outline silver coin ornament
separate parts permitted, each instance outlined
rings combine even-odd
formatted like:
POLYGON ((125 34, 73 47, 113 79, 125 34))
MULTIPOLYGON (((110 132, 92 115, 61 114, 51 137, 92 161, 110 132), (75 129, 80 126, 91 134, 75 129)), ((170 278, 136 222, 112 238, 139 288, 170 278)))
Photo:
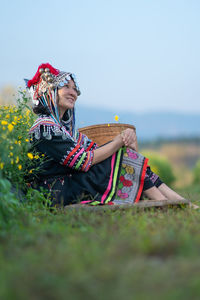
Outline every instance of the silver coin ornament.
POLYGON ((56 86, 54 84, 50 84, 49 87, 51 89, 55 89, 56 86))
POLYGON ((63 81, 59 83, 59 87, 64 87, 64 82, 63 81))

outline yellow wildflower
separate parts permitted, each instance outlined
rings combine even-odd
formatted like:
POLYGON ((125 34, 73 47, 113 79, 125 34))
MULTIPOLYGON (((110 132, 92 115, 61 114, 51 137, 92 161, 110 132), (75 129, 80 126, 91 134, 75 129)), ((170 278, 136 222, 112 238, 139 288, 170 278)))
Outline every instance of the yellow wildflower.
POLYGON ((0 164, 0 169, 3 169, 4 165, 4 163, 2 161, 0 164))
POLYGON ((13 121, 12 120, 12 125, 16 125, 17 123, 13 121))
POLYGON ((14 116, 14 121, 17 121, 18 119, 18 117, 16 116, 14 116))
POLYGON ((16 160, 17 165, 19 161, 19 157, 17 155, 16 160))
POLYGON ((39 155, 35 155, 34 157, 35 159, 39 159, 39 155))
POLYGON ((13 146, 10 146, 10 150, 14 149, 13 148, 13 146))
POLYGON ((29 172, 30 173, 32 173, 33 172, 32 168, 29 172))
POLYGON ((13 156, 13 154, 14 153, 10 152, 10 156, 13 156))
POLYGON ((21 141, 18 141, 18 143, 21 147, 21 141))
POLYGON ((25 139, 26 142, 29 142, 29 139, 25 139))
POLYGON ((115 115, 115 121, 118 121, 119 119, 118 115, 115 115))
POLYGON ((14 164, 14 160, 12 158, 11 160, 11 164, 13 165, 14 164))
POLYGON ((108 122, 108 127, 110 127, 110 124, 108 122))
POLYGON ((29 152, 30 153, 27 153, 28 158, 32 160, 34 158, 33 154, 29 152))
POLYGON ((9 123, 6 121, 2 120, 1 123, 3 125, 7 125, 9 123))
POLYGON ((9 124, 8 127, 9 132, 11 132, 13 130, 14 126, 11 124, 9 124))
POLYGON ((10 115, 8 113, 6 116, 6 119, 9 119, 10 117, 10 115))
POLYGON ((20 163, 18 166, 19 171, 20 170, 22 169, 22 165, 20 163))
POLYGON ((18 141, 16 139, 14 143, 17 144, 18 144, 18 141))

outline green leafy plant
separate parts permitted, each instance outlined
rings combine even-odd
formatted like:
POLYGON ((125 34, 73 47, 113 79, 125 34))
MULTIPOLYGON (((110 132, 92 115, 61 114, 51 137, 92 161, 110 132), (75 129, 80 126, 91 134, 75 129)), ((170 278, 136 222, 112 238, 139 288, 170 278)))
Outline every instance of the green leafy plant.
POLYGON ((1 139, 0 148, 0 171, 3 177, 6 178, 12 182, 12 184, 19 186, 24 189, 25 183, 24 178, 37 171, 35 167, 35 161, 43 159, 36 153, 29 152, 30 146, 28 133, 30 128, 34 121, 35 116, 30 108, 29 99, 26 95, 26 91, 19 91, 19 93, 17 101, 17 105, 9 106, 0 106, 0 141, 1 139))
POLYGON ((18 200, 17 200, 15 196, 11 191, 11 184, 7 179, 1 178, 0 179, 0 228, 4 228, 12 223, 19 211, 20 204, 18 200))
POLYGON ((22 190, 25 194, 24 199, 26 203, 26 208, 30 209, 31 206, 36 207, 50 208, 50 203, 48 195, 46 193, 37 191, 31 188, 28 188, 25 179, 29 178, 39 171, 38 162, 44 161, 44 157, 39 156, 38 154, 31 151, 28 132, 34 121, 35 116, 30 108, 29 99, 26 94, 26 91, 21 91, 20 89, 18 96, 17 105, 4 106, 0 106, 0 141, 1 139, 0 148, 0 172, 1 184, 5 187, 1 189, 1 207, 2 215, 1 219, 6 222, 8 215, 12 216, 12 210, 14 206, 9 206, 14 199, 20 205, 19 199, 20 199, 19 195, 22 190), (9 192, 10 187, 13 193, 9 192))
POLYGON ((148 151, 150 152, 143 151, 142 154, 149 159, 149 164, 153 172, 160 176, 161 180, 166 184, 170 186, 171 185, 174 183, 175 179, 175 178, 172 167, 170 163, 167 159, 167 158, 160 155, 156 153, 152 152, 148 151))

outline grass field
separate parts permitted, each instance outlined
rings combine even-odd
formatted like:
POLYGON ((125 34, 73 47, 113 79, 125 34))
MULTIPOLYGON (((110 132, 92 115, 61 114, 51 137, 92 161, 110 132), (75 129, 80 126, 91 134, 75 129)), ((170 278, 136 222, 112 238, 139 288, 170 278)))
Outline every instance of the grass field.
MULTIPOLYGON (((200 291, 200 240, 199 236, 200 210, 192 210, 188 208, 180 209, 137 211, 133 208, 126 210, 113 211, 106 209, 91 212, 81 209, 77 211, 61 210, 49 210, 47 203, 42 193, 28 189, 25 203, 21 203, 11 191, 11 187, 25 188, 24 176, 35 172, 34 165, 34 160, 39 159, 37 153, 29 153, 29 146, 28 131, 35 117, 28 107, 28 99, 23 91, 17 106, 0 107, 0 256, 0 300, 4 300, 83 299, 116 299, 182 299, 199 299, 200 291)), ((177 178, 181 178, 181 184, 175 186, 182 188, 178 191, 186 198, 200 205, 200 185, 192 186, 192 172, 189 170, 190 184, 187 189, 188 179, 187 172, 183 171, 181 162, 177 178)), ((174 156, 174 150, 164 147, 167 156, 172 164, 178 160, 174 156)), ((192 158, 198 159, 199 147, 194 149, 192 158)), ((185 155, 190 152, 191 148, 184 152, 180 147, 177 152, 185 155)))
MULTIPOLYGON (((199 235, 200 211, 195 211, 188 208, 182 209, 168 209, 167 211, 153 210, 136 212, 133 208, 126 211, 107 211, 89 212, 84 210, 74 211, 57 210, 51 213, 45 208, 32 209, 24 207, 15 218, 15 222, 6 231, 2 231, 0 237, 0 299, 132 299, 199 299, 200 291, 200 240, 199 235)), ((185 197, 189 196, 194 203, 198 204, 200 187, 195 187, 180 191, 185 197)))

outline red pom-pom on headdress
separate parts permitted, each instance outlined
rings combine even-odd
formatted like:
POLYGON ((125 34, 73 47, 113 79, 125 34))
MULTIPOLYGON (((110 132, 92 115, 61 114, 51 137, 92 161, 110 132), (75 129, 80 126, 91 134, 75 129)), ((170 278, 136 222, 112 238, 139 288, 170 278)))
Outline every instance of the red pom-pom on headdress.
POLYGON ((56 75, 57 75, 61 72, 59 70, 52 67, 49 63, 44 63, 46 64, 42 64, 39 66, 37 71, 33 78, 27 82, 27 86, 30 88, 33 85, 37 84, 40 80, 40 78, 41 74, 39 70, 42 69, 48 68, 51 74, 56 75))

